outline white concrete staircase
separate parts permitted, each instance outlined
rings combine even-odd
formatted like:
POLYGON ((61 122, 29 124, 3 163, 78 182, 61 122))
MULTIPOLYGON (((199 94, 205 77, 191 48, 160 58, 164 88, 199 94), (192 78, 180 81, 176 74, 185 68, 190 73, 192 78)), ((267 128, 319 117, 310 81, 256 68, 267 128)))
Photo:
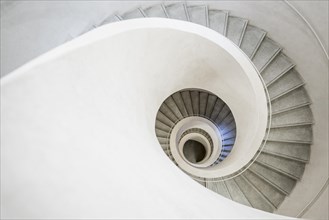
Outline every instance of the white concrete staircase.
MULTIPOLYGON (((84 32, 103 24, 127 19, 147 17, 158 17, 176 19, 193 22, 210 28, 225 36, 237 45, 252 61, 262 76, 268 90, 270 97, 269 103, 272 108, 272 123, 268 139, 264 148, 257 160, 244 173, 230 180, 214 182, 200 182, 206 187, 226 197, 242 204, 269 212, 273 212, 291 192, 303 175, 304 168, 310 158, 310 147, 312 143, 312 127, 313 119, 310 107, 311 102, 304 85, 304 81, 294 67, 294 63, 283 52, 281 46, 270 38, 265 31, 252 25, 252 21, 229 15, 228 11, 214 10, 204 5, 186 5, 184 2, 166 5, 161 4, 146 8, 138 8, 120 15, 111 15, 100 24, 87 28, 84 32)), ((224 141, 232 148, 234 146, 235 124, 229 124, 229 114, 217 99, 208 94, 203 94, 197 91, 183 91, 169 97, 161 108, 156 121, 156 132, 159 142, 169 157, 168 144, 168 133, 176 122, 191 115, 203 115, 210 118, 214 121, 221 122, 226 121, 222 129, 226 130, 224 141), (219 114, 225 118, 218 118, 219 114)))

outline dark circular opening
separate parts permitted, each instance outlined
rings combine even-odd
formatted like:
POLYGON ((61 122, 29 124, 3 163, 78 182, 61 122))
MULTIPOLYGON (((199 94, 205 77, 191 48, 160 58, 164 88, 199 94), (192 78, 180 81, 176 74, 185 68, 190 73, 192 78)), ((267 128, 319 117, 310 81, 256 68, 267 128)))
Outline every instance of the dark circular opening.
POLYGON ((193 140, 189 140, 184 144, 183 149, 183 153, 185 157, 189 162, 193 163, 197 163, 201 161, 205 158, 206 154, 206 150, 204 146, 204 145, 197 141, 193 140))

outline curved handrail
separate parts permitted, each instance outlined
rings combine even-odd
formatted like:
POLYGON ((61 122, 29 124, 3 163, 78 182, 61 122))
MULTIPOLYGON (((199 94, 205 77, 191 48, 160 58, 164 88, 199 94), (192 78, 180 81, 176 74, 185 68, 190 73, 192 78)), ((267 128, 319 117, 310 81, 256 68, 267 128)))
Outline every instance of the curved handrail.
POLYGON ((325 47, 317 33, 312 26, 304 16, 300 13, 298 9, 295 8, 297 7, 294 7, 291 3, 286 0, 283 0, 291 9, 295 11, 295 13, 297 13, 299 17, 303 20, 311 31, 313 35, 314 35, 321 47, 327 59, 329 60, 329 56, 327 51, 326 51, 325 47))

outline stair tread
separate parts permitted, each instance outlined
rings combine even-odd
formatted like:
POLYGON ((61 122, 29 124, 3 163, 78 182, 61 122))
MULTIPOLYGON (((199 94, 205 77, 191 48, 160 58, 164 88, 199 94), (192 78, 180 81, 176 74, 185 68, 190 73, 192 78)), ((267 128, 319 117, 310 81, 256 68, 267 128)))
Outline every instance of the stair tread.
POLYGON ((252 207, 265 211, 269 212, 273 212, 275 210, 274 209, 271 204, 267 201, 268 200, 257 191, 246 179, 243 175, 241 175, 237 177, 236 176, 235 180, 239 187, 246 197, 251 205, 252 205, 252 207))
POLYGON ((188 116, 192 116, 194 114, 193 111, 192 102, 191 98, 190 91, 183 91, 182 90, 181 95, 184 101, 185 105, 188 115, 188 116))
POLYGON ((293 189, 296 183, 296 180, 289 177, 283 174, 267 168, 267 167, 262 166, 261 164, 257 164, 257 162, 256 162, 252 164, 249 169, 250 170, 260 175, 267 180, 287 194, 289 194, 293 189))
POLYGON ((289 127, 275 128, 271 128, 268 138, 270 140, 275 140, 281 142, 287 142, 306 143, 312 143, 312 135, 313 137, 312 130, 312 126, 310 125, 305 125, 301 126, 289 127))
POLYGON ((295 176, 290 174, 290 173, 285 172, 285 171, 271 165, 266 163, 264 163, 260 161, 256 160, 255 162, 263 166, 276 172, 286 176, 297 181, 298 179, 299 181, 299 178, 295 176))
POLYGON ((268 87, 268 91, 271 99, 276 99, 274 98, 281 96, 279 95, 286 94, 288 90, 289 91, 296 88, 300 85, 304 84, 304 83, 300 76, 298 72, 293 68, 294 69, 291 69, 276 81, 269 86, 268 87))
POLYGON ((272 115, 272 119, 271 124, 272 127, 277 126, 291 125, 306 124, 312 124, 313 122, 313 117, 312 112, 309 106, 305 106, 293 110, 280 113, 281 114, 272 115))
POLYGON ((184 118, 188 116, 187 110, 186 109, 185 104, 180 92, 177 92, 173 94, 172 97, 174 100, 174 101, 178 108, 181 114, 184 118))
POLYGON ((193 5, 191 6, 187 6, 187 10, 189 15, 189 20, 194 23, 208 27, 208 9, 206 5, 193 5))
POLYGON ((206 109, 205 114, 206 117, 209 118, 211 117, 211 114, 217 99, 217 97, 215 95, 209 94, 207 101, 206 109))
POLYGON ((167 15, 165 10, 164 5, 160 4, 156 5, 154 5, 145 9, 144 10, 145 14, 149 17, 156 17, 167 18, 167 15))
POLYGON ((228 17, 228 12, 219 10, 214 10, 210 9, 212 10, 208 10, 209 23, 209 27, 212 29, 225 36, 226 34, 227 25, 228 17))
POLYGON ((102 21, 98 26, 99 26, 115 22, 120 21, 120 18, 119 17, 115 15, 110 15, 112 16, 109 16, 102 21))
POLYGON ((206 111, 207 104, 208 98, 208 93, 204 92, 200 92, 199 95, 200 97, 199 98, 200 102, 199 100, 199 105, 200 115, 204 116, 206 111))
POLYGON ((280 157, 291 160, 300 162, 305 163, 306 163, 308 162, 309 161, 302 158, 295 156, 293 156, 285 154, 280 153, 273 151, 263 149, 262 152, 263 153, 271 155, 280 157))
POLYGON ((225 183, 230 194, 232 198, 232 200, 248 206, 252 206, 251 205, 243 193, 238 186, 234 180, 235 179, 229 179, 231 180, 226 180, 225 183))
POLYGON ((184 118, 183 117, 183 116, 174 100, 172 96, 170 96, 164 101, 168 107, 174 114, 179 120, 184 118))
POLYGON ((263 68, 264 70, 268 64, 274 59, 276 55, 280 52, 281 48, 279 45, 268 37, 265 37, 260 45, 253 58, 252 59, 253 62, 256 67, 259 71, 260 72, 262 72, 263 68))
POLYGON ((192 106, 194 114, 195 115, 199 115, 199 92, 197 91, 191 91, 190 93, 192 101, 192 106))
POLYGON ((124 20, 137 18, 141 18, 145 17, 143 13, 142 14, 141 9, 137 8, 138 9, 135 9, 131 11, 125 13, 120 16, 124 19, 124 20))
POLYGON ((263 30, 254 26, 248 24, 245 31, 240 47, 249 58, 252 58, 257 50, 266 34, 267 33, 263 30))
POLYGON ((250 171, 246 170, 243 174, 256 189, 276 208, 281 204, 285 197, 285 194, 282 194, 282 192, 277 190, 274 186, 265 181, 261 178, 250 171))
POLYGON ((299 179, 302 177, 304 171, 305 165, 305 163, 298 161, 289 159, 275 155, 271 154, 262 153, 258 156, 257 161, 270 166, 275 167, 275 168, 288 174, 299 179))
POLYGON ((170 131, 170 127, 162 122, 158 120, 156 120, 156 122, 155 127, 161 130, 169 132, 170 131))
POLYGON ((240 46, 245 30, 248 22, 248 20, 241 18, 232 16, 228 16, 227 33, 226 35, 228 39, 229 39, 234 43, 239 46, 240 46))
POLYGON ((173 127, 175 124, 174 122, 169 119, 171 118, 169 118, 164 114, 160 111, 158 111, 156 118, 156 119, 169 126, 169 127, 173 127))
POLYGON ((175 4, 166 5, 165 8, 169 17, 170 18, 180 20, 188 21, 189 19, 187 14, 186 13, 186 7, 185 3, 173 3, 175 4))
POLYGON ((231 199, 230 195, 225 185, 224 186, 224 182, 207 182, 206 185, 207 188, 225 197, 229 199, 231 199))
POLYGON ((268 153, 276 154, 287 157, 292 159, 296 158, 299 160, 307 162, 309 160, 310 156, 310 145, 308 144, 287 143, 277 142, 267 141, 267 142, 263 150, 263 152, 270 152, 268 153))
POLYGON ((292 62, 290 58, 289 58, 283 53, 281 51, 263 71, 261 75, 265 82, 267 86, 268 85, 272 83, 282 76, 284 74, 294 67, 294 63, 292 62))
POLYGON ((273 113, 274 112, 283 111, 281 110, 292 108, 296 106, 302 105, 306 103, 310 103, 310 100, 308 95, 304 87, 302 86, 301 86, 285 94, 274 100, 271 100, 271 105, 273 113))

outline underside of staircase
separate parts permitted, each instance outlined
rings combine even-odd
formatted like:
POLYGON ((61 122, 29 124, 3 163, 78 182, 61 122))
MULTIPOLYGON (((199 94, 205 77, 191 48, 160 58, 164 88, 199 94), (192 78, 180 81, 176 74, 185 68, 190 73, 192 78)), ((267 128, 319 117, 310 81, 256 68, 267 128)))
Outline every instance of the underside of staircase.
MULTIPOLYGON (((302 177, 304 169, 310 158, 310 147, 312 143, 312 130, 313 118, 310 106, 311 102, 304 85, 304 81, 295 68, 293 61, 283 53, 283 49, 278 43, 271 39, 266 31, 252 25, 252 21, 243 18, 232 16, 228 11, 211 9, 206 5, 187 5, 183 2, 174 4, 159 4, 146 8, 140 8, 121 14, 111 15, 100 24, 96 24, 88 28, 84 32, 105 24, 122 20, 149 17, 157 17, 182 20, 205 26, 225 36, 240 48, 253 63, 261 75, 266 85, 270 99, 268 104, 272 110, 270 114, 271 124, 269 135, 265 146, 261 151, 258 158, 247 170, 237 177, 223 181, 198 181, 204 186, 211 190, 239 203, 269 212, 274 212, 291 192, 302 177)), ((184 118, 197 115, 205 115, 215 121, 219 121, 218 128, 227 130, 224 136, 223 142, 232 149, 235 136, 235 124, 230 123, 231 116, 218 100, 211 95, 196 91, 189 91, 179 92, 169 97, 158 113, 156 123, 156 135, 166 154, 173 160, 168 149, 167 137, 175 123, 184 118), (225 122, 225 127, 219 124, 225 122)))

